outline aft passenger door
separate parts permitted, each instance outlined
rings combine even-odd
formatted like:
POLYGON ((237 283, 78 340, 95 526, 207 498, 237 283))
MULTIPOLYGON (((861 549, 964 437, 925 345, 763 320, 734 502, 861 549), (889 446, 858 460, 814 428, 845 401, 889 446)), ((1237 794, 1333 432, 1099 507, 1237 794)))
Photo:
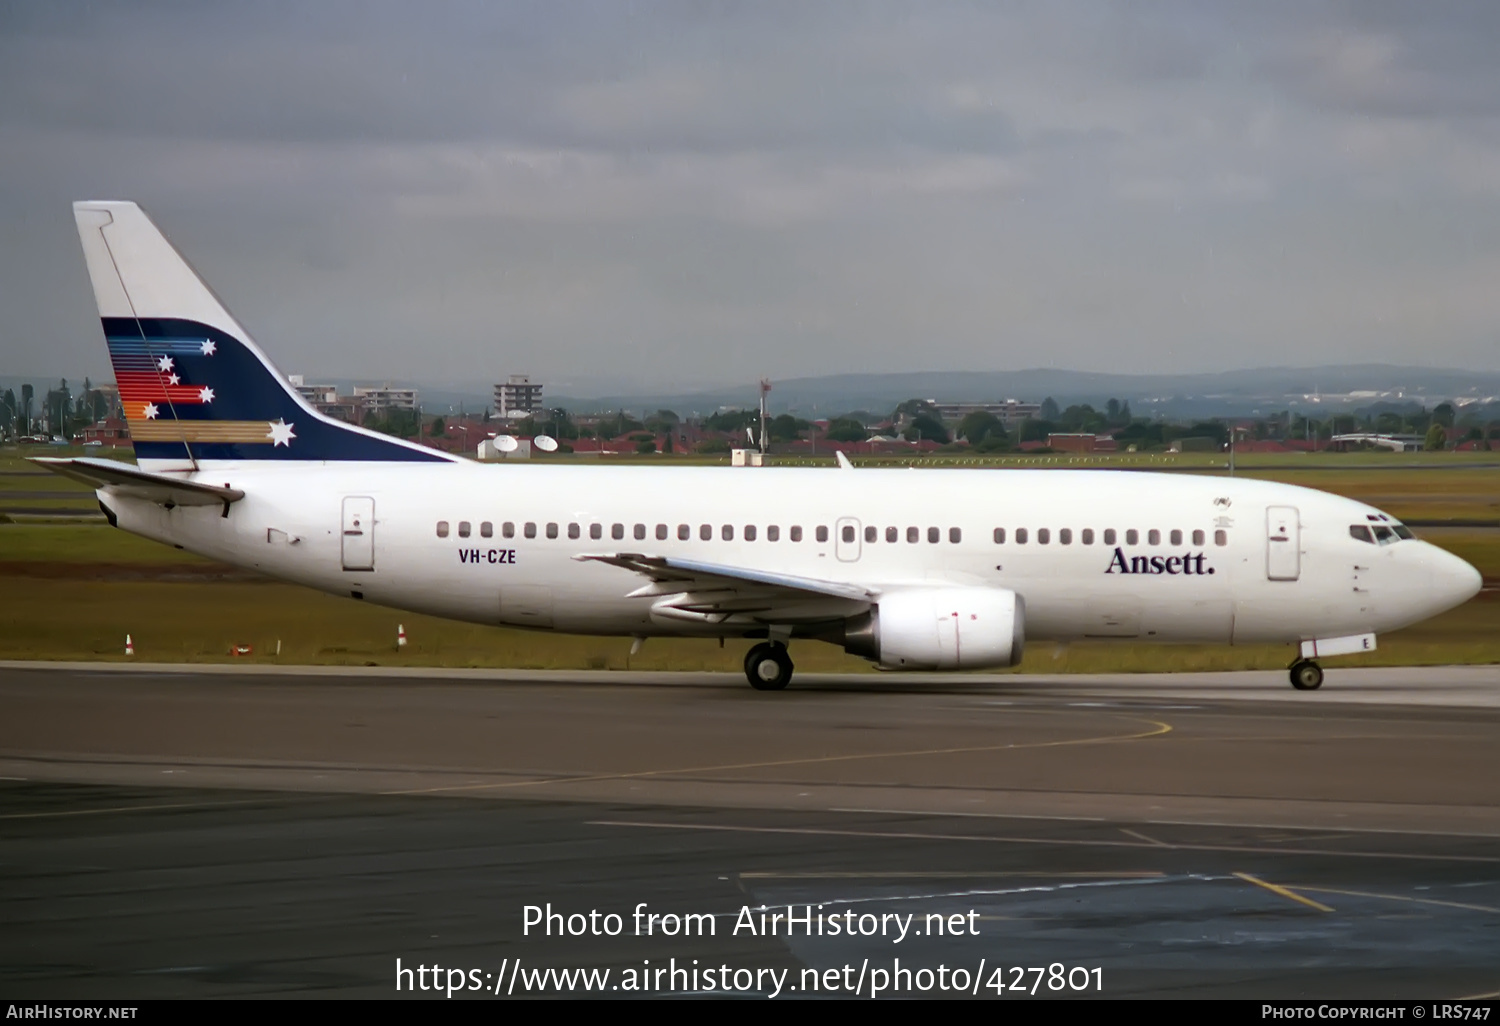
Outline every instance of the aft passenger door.
POLYGON ((1300 535, 1299 512, 1295 507, 1274 506, 1267 509, 1267 576, 1269 580, 1297 580, 1300 575, 1300 535))
POLYGON ((345 571, 364 571, 373 570, 374 554, 373 544, 374 504, 373 497, 344 497, 342 512, 342 564, 345 571))

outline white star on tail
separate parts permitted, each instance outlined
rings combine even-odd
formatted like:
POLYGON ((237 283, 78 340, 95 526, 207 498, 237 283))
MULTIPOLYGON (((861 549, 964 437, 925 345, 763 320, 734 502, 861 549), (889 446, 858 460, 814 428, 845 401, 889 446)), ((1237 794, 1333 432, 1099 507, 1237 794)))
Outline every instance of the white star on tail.
POLYGON ((174 373, 168 376, 167 383, 170 385, 176 385, 180 384, 180 377, 174 373))
POLYGON ((206 340, 200 347, 202 355, 209 356, 213 355, 216 351, 216 344, 211 340, 206 340))
POLYGON ((285 422, 283 417, 276 422, 268 423, 269 432, 267 438, 273 442, 273 447, 283 445, 290 446, 290 441, 296 437, 292 429, 294 425, 285 422))
POLYGON ((170 356, 163 356, 158 362, 159 371, 168 372, 173 369, 174 363, 170 356))
POLYGON ((208 387, 205 387, 200 390, 199 395, 200 401, 204 403, 211 403, 214 398, 214 393, 212 389, 208 387))
POLYGON ((148 403, 144 409, 144 416, 148 419, 156 419, 160 409, 154 404, 148 403))

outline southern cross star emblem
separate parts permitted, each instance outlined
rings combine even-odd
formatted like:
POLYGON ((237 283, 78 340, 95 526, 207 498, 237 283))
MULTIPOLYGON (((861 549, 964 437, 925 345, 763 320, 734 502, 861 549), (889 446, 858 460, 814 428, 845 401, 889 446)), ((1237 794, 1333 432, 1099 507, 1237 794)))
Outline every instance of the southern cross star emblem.
POLYGON ((144 416, 148 419, 156 419, 160 410, 155 404, 149 403, 144 407, 144 416))
POLYGON ((282 418, 275 422, 268 423, 269 432, 267 438, 272 441, 273 447, 285 445, 289 447, 292 439, 296 437, 292 429, 294 425, 287 423, 282 418))
POLYGON ((204 403, 211 403, 214 398, 214 392, 210 387, 205 387, 200 390, 199 395, 200 401, 204 403))
POLYGON ((207 356, 215 355, 216 350, 216 344, 211 340, 205 340, 200 347, 201 354, 207 356))
POLYGON ((161 372, 170 372, 173 368, 174 362, 170 356, 162 356, 158 362, 158 367, 161 372))
POLYGON ((168 376, 167 383, 170 385, 176 385, 180 384, 180 377, 174 373, 168 376))

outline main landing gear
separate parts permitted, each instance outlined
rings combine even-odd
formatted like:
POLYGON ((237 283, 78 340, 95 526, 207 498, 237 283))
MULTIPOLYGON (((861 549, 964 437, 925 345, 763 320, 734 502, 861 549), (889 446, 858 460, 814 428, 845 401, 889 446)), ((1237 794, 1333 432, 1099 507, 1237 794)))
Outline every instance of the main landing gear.
POLYGON ((1311 660, 1299 659, 1290 666, 1290 680, 1293 687, 1298 690, 1307 691, 1318 689, 1323 684, 1324 675, 1320 666, 1311 660))
POLYGON ((745 657, 744 668, 750 684, 757 690, 772 691, 784 689, 792 678, 793 666, 785 645, 778 642, 763 642, 752 647, 745 657))

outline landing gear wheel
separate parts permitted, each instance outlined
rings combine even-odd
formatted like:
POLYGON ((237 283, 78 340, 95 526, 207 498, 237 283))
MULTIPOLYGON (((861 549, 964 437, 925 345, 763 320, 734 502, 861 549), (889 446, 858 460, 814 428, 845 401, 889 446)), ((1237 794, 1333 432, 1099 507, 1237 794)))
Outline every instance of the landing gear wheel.
POLYGON ((771 691, 784 689, 790 681, 793 673, 793 664, 784 645, 769 643, 760 643, 751 648, 745 659, 745 672, 751 686, 758 690, 771 691))
POLYGON ((1290 678, 1292 686, 1297 690, 1308 691, 1317 689, 1323 684, 1324 674, 1318 664, 1310 660, 1299 660, 1290 667, 1290 678))

